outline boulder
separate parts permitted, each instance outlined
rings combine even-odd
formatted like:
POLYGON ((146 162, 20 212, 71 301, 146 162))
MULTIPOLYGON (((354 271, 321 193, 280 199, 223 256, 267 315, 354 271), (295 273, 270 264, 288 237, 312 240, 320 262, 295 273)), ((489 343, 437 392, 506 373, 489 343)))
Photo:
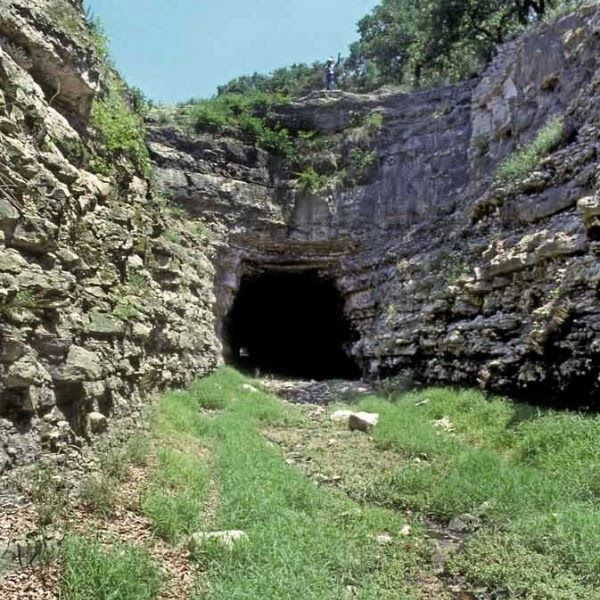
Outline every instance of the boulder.
POLYGON ((368 432, 377 424, 379 417, 379 413, 358 412, 341 409, 331 414, 330 419, 334 422, 347 422, 348 428, 352 431, 359 431, 368 432))
POLYGON ((471 533, 477 530, 481 524, 481 520, 477 517, 468 513, 464 513, 454 518, 449 522, 448 527, 449 530, 456 533, 471 533))
POLYGON ((93 434, 98 434, 102 433, 107 430, 108 426, 108 421, 105 415, 101 413, 97 412, 93 412, 87 415, 88 431, 93 434))
POLYGON ((74 345, 70 347, 65 364, 53 374, 54 379, 58 381, 71 382, 94 381, 101 379, 103 370, 101 361, 99 357, 95 352, 89 351, 79 346, 74 345))
POLYGON ((347 410, 338 410, 333 413, 332 413, 330 417, 331 421, 336 422, 347 421, 349 417, 353 414, 354 414, 353 411, 347 410))
POLYGON ((367 433, 376 425, 379 419, 379 414, 375 413, 357 412, 350 415, 348 419, 348 426, 351 431, 358 430, 367 433))
POLYGON ((224 547, 231 550, 236 545, 234 544, 248 540, 248 536, 244 531, 238 530, 229 530, 225 531, 205 532, 197 532, 191 535, 191 545, 200 546, 213 539, 224 547))

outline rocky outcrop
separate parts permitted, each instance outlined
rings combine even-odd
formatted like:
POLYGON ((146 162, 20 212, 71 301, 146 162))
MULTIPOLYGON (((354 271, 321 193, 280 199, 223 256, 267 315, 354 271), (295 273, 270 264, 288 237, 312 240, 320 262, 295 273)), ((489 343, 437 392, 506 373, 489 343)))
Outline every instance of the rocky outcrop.
POLYGON ((600 220, 597 174, 600 110, 595 99, 600 86, 599 52, 600 11, 590 7, 507 43, 481 77, 456 85, 409 95, 388 89, 365 95, 319 92, 268 112, 266 122, 290 130, 297 150, 293 158, 262 150, 249 135, 233 129, 190 131, 155 121, 149 122, 148 141, 159 195, 126 157, 116 157, 109 177, 85 157, 103 148, 89 125, 91 106, 104 87, 103 66, 77 0, 7 0, 0 7, 0 469, 34 460, 44 449, 60 450, 105 432, 113 418, 133 414, 153 391, 168 385, 182 385, 216 366, 229 345, 223 325, 245 274, 312 269, 333 280, 344 299, 344 312, 356 335, 349 351, 368 377, 394 376, 408 382, 474 385, 527 398, 580 406, 598 403, 600 380, 600 311, 598 307, 600 220), (565 125, 562 143, 525 176, 503 184, 493 178, 499 162, 519 147, 529 144, 552 116, 560 116, 565 125), (318 176, 315 185, 302 184, 302 173, 318 176), (173 211, 174 206, 186 211, 185 219, 173 211))
POLYGON ((450 87, 414 94, 382 91, 367 95, 316 93, 295 103, 272 110, 266 119, 290 130, 316 132, 314 137, 298 135, 296 142, 301 158, 293 167, 277 156, 264 152, 237 131, 187 133, 175 127, 151 123, 149 141, 159 184, 172 202, 212 221, 222 240, 216 262, 217 326, 225 318, 244 274, 258 270, 313 268, 334 279, 345 300, 344 310, 358 335, 350 351, 368 376, 400 376, 414 382, 472 385, 537 400, 575 405, 597 404, 600 381, 600 337, 597 170, 600 117, 596 96, 600 85, 599 51, 600 13, 595 6, 585 8, 506 44, 480 78, 450 87), (520 146, 529 145, 551 116, 559 116, 565 124, 562 144, 523 179, 500 184, 493 177, 499 162, 520 146), (302 190, 294 181, 298 170, 309 165, 331 182, 319 191, 302 190))
POLYGON ((140 407, 153 391, 167 385, 180 385, 212 369, 219 362, 220 348, 214 335, 211 250, 205 235, 175 221, 148 189, 148 183, 131 168, 116 167, 116 176, 100 176, 84 159, 92 132, 87 128, 91 104, 98 89, 101 66, 78 3, 55 0, 11 0, 0 5, 0 472, 7 467, 31 461, 44 449, 57 450, 104 432, 111 418, 127 416, 140 407))

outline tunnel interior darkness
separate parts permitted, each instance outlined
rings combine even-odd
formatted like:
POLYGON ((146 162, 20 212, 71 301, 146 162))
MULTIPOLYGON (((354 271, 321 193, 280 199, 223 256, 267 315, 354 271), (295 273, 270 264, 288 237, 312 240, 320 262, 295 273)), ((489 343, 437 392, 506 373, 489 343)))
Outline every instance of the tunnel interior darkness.
POLYGON ((273 270, 243 277, 237 294, 225 324, 225 341, 229 349, 229 361, 242 370, 253 371, 259 369, 261 373, 320 380, 331 378, 357 378, 361 375, 358 367, 345 351, 352 340, 352 331, 344 316, 342 298, 333 281, 320 276, 317 271, 282 272, 273 270))

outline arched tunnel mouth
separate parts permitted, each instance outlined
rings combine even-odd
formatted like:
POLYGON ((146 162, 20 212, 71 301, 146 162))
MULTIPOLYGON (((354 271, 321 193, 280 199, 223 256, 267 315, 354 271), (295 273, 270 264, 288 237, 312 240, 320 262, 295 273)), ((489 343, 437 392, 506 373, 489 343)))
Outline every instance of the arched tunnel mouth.
POLYGON ((349 346, 355 338, 352 328, 343 311, 343 300, 333 278, 324 276, 315 269, 291 271, 273 269, 242 276, 239 289, 224 325, 224 338, 228 362, 240 369, 248 372, 295 378, 321 380, 338 378, 347 379, 358 379, 361 374, 359 367, 349 354, 349 346))

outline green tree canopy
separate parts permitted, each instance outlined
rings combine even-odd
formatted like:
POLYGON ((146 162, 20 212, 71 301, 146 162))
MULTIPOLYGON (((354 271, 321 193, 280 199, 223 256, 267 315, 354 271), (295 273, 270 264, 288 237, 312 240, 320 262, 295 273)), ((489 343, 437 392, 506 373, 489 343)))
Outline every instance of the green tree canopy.
POLYGON ((277 69, 268 75, 255 73, 252 75, 239 77, 218 88, 218 95, 232 94, 244 94, 251 91, 256 91, 271 95, 298 97, 306 94, 313 90, 321 88, 323 84, 324 64, 317 62, 311 65, 303 64, 297 64, 277 69))
MULTIPOLYGON (((495 48, 511 36, 539 21, 553 9, 576 7, 583 0, 381 0, 380 4, 358 22, 359 39, 350 48, 350 53, 338 68, 337 85, 343 89, 351 91, 367 91, 385 84, 405 85, 410 88, 436 85, 468 78, 478 71, 493 55, 495 48)), ((299 97, 323 86, 324 63, 315 62, 311 65, 298 64, 278 69, 268 75, 257 74, 239 77, 220 87, 219 96, 252 92, 289 97, 299 97)))
POLYGON ((490 59, 495 47, 517 31, 542 18, 549 8, 556 4, 564 4, 568 0, 384 0, 371 13, 359 21, 358 28, 360 38, 351 48, 351 53, 346 65, 358 87, 369 87, 383 83, 407 84, 413 86, 427 85, 469 77, 482 63, 490 59))

